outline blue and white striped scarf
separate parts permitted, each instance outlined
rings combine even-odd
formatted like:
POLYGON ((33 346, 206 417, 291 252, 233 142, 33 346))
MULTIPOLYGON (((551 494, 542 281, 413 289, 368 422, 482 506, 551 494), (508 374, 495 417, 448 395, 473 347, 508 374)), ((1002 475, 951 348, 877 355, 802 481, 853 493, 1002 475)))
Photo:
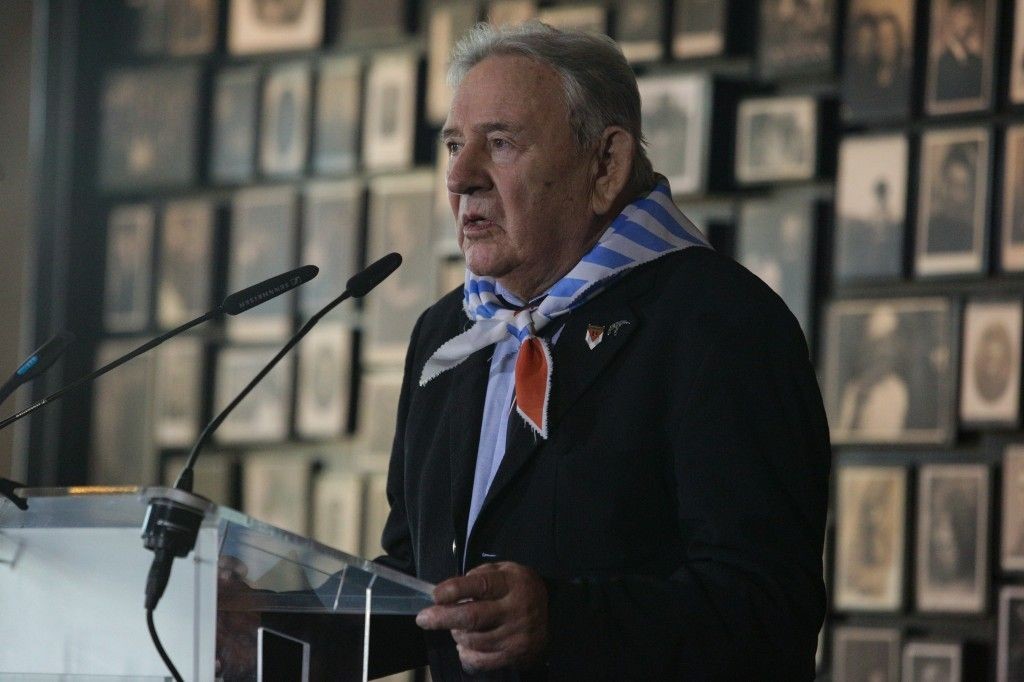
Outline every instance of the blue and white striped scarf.
MULTIPOLYGON (((419 383, 422 387, 442 373, 458 365, 475 352, 500 341, 510 334, 523 343, 532 338, 553 319, 570 312, 595 297, 612 282, 628 270, 670 253, 694 246, 709 247, 708 243, 697 227, 675 207, 667 180, 659 176, 659 182, 652 192, 632 202, 618 215, 593 247, 570 272, 552 286, 536 309, 516 310, 496 295, 494 278, 475 275, 467 269, 464 290, 464 311, 475 323, 471 328, 446 342, 426 361, 419 383)), ((538 338, 547 360, 548 377, 542 417, 538 420, 518 410, 528 424, 542 437, 547 438, 547 397, 550 393, 550 379, 553 368, 546 342, 538 338)))

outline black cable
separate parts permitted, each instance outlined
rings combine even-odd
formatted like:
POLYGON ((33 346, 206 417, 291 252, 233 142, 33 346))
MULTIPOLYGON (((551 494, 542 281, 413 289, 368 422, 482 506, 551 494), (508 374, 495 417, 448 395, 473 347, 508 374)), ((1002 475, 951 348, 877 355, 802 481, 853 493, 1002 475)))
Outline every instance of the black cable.
POLYGON ((161 644, 160 640, 155 628, 152 609, 146 609, 147 619, 147 623, 150 635, 154 645, 162 660, 170 672, 175 682, 184 682, 183 679, 161 644))

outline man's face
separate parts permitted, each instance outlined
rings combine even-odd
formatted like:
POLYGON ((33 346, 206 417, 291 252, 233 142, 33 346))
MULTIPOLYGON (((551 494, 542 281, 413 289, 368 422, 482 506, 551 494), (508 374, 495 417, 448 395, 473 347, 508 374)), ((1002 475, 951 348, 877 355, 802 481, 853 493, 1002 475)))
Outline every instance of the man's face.
POLYGON ((965 3, 960 3, 950 8, 950 16, 949 20, 951 33, 958 40, 964 40, 969 37, 975 27, 975 17, 973 8, 969 5, 965 3))
POLYGON ((449 154, 447 181, 450 203, 457 221, 458 241, 470 270, 477 275, 494 277, 518 295, 535 296, 576 263, 581 249, 594 237, 594 217, 590 203, 592 184, 589 157, 580 153, 572 136, 560 80, 553 68, 522 56, 491 56, 470 69, 457 90, 442 135, 449 154))
POLYGON ((944 174, 945 179, 944 202, 945 213, 969 218, 972 212, 972 174, 970 169, 964 164, 960 162, 952 162, 946 166, 944 174))

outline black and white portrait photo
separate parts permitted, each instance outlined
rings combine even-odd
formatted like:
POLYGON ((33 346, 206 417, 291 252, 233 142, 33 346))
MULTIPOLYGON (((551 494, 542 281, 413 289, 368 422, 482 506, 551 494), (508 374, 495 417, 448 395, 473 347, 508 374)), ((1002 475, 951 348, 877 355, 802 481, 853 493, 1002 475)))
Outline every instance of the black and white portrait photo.
POLYGON ((1012 104, 1024 104, 1024 0, 1016 0, 1014 4, 1014 24, 1013 37, 1010 54, 1010 76, 1008 92, 1008 99, 1012 104))
POLYGON ((663 54, 662 33, 664 18, 664 3, 659 0, 632 0, 618 6, 616 17, 616 38, 625 57, 630 63, 639 63, 660 60, 663 54))
POLYGON ((215 213, 214 206, 209 200, 185 200, 171 201, 165 205, 162 214, 157 290, 157 321, 162 328, 173 328, 201 315, 210 308, 213 242, 215 213))
POLYGON ((318 74, 313 153, 313 165, 318 173, 351 173, 357 169, 359 148, 360 116, 362 98, 361 61, 358 57, 333 57, 320 61, 318 74))
POLYGON ((154 439, 157 445, 167 448, 181 448, 191 446, 199 432, 202 405, 203 357, 203 343, 201 339, 190 337, 179 337, 168 341, 155 350, 156 381, 155 396, 154 439))
POLYGON ((313 513, 312 538, 326 545, 354 556, 359 556, 361 551, 362 512, 364 497, 364 482, 361 475, 353 471, 330 471, 317 476, 313 488, 313 513))
POLYGON ((837 283, 860 280, 896 280, 902 275, 906 209, 908 158, 908 140, 903 134, 854 136, 844 138, 840 145, 837 189, 834 252, 834 273, 837 283))
POLYGON ((432 215, 434 195, 434 176, 432 172, 418 172, 409 174, 374 178, 371 183, 368 224, 368 246, 367 261, 371 262, 393 251, 403 254, 404 260, 401 268, 377 288, 374 296, 366 298, 364 314, 364 356, 369 363, 398 364, 402 362, 417 314, 434 300, 434 289, 436 260, 431 239, 432 230, 423 229, 422 217, 432 215))
POLYGON ((907 480, 905 468, 896 466, 846 464, 838 468, 837 485, 835 582, 832 588, 834 605, 839 610, 897 611, 903 603, 903 587, 906 528, 906 496, 907 480))
POLYGON ((426 99, 425 115, 429 122, 436 125, 443 123, 447 115, 452 95, 451 89, 447 82, 447 75, 449 56, 457 40, 478 21, 478 4, 472 0, 460 0, 430 7, 428 35, 426 99))
POLYGON ((904 648, 903 657, 903 665, 901 679, 910 682, 960 682, 962 678, 962 645, 955 643, 925 642, 909 642, 904 648))
POLYGON ((932 3, 928 53, 927 88, 925 96, 925 110, 930 116, 988 109, 991 102, 995 47, 996 0, 936 0, 932 3))
MULTIPOLYGON (((281 529, 300 535, 307 535, 312 482, 312 462, 301 453, 281 452, 261 452, 247 455, 242 462, 242 511, 253 518, 281 529)), ((269 580, 265 574, 263 580, 269 580)))
POLYGON ((332 322, 321 326, 311 331, 300 345, 298 351, 298 374, 296 412, 296 431, 300 437, 308 439, 323 439, 340 437, 347 430, 349 409, 349 392, 352 373, 352 331, 340 324, 332 322))
POLYGON ((910 100, 912 84, 915 0, 851 0, 847 10, 845 54, 842 82, 843 118, 850 121, 874 121, 906 118, 910 112, 910 100))
POLYGON ((953 436, 953 401, 955 381, 955 313, 951 302, 944 298, 905 298, 848 300, 833 302, 827 308, 825 335, 825 363, 823 381, 823 395, 830 422, 833 443, 945 443, 953 436))
POLYGON ((760 26, 757 57, 758 71, 763 79, 801 75, 830 73, 834 67, 834 51, 836 27, 836 0, 763 0, 760 4, 760 26))
POLYGON ((642 108, 642 125, 648 144, 648 154, 654 167, 668 179, 674 195, 695 194, 705 188, 710 126, 711 83, 705 74, 678 74, 676 75, 647 77, 638 79, 642 108))
POLYGON ((737 233, 736 260, 760 278, 778 294, 793 313, 807 336, 811 331, 811 306, 813 298, 813 279, 816 250, 816 205, 812 200, 798 195, 780 195, 766 200, 750 200, 742 203, 737 233))
POLYGON ((296 176, 304 170, 307 158, 309 135, 309 110, 311 98, 311 75, 308 64, 304 62, 292 62, 272 66, 265 79, 263 94, 263 105, 260 134, 260 169, 267 176, 296 176))
MULTIPOLYGON (((288 437, 291 410, 293 355, 284 355, 280 361, 231 413, 215 432, 214 437, 221 444, 235 444, 282 441, 288 437)), ((217 355, 213 413, 220 413, 262 369, 279 350, 274 346, 235 346, 222 348, 217 355)))
POLYGON ((727 0, 677 0, 674 6, 674 21, 672 41, 672 52, 674 57, 682 59, 718 56, 726 50, 727 0))
MULTIPOLYGON (((91 456, 89 462, 89 480, 105 485, 140 485, 155 481, 158 474, 156 450, 153 434, 154 354, 144 354, 97 379, 93 387, 91 446, 91 456)), ((143 343, 143 339, 116 339, 102 342, 98 349, 95 364, 98 368, 127 353, 143 343)))
POLYGON ((342 45, 357 46, 369 46, 399 42, 405 35, 408 30, 405 0, 347 0, 340 5, 337 29, 337 39, 342 45))
POLYGON ((212 147, 209 164, 211 180, 224 183, 241 183, 252 177, 255 167, 255 159, 259 74, 255 66, 225 68, 215 76, 213 90, 213 118, 211 126, 212 147))
MULTIPOLYGON (((360 232, 364 211, 365 186, 359 179, 308 184, 304 192, 301 264, 315 264, 320 270, 318 276, 298 290, 300 310, 304 318, 309 318, 343 291, 349 278, 358 271, 360 263, 360 232)), ((352 306, 332 311, 332 319, 350 319, 354 312, 352 306)))
POLYGON ((1006 571, 1024 571, 1024 445, 1010 445, 1004 451, 1002 465, 1002 490, 1001 568, 1006 571))
POLYGON ((367 77, 364 117, 362 155, 365 167, 369 170, 403 169, 413 164, 416 123, 416 91, 418 60, 414 54, 407 52, 395 52, 375 57, 371 63, 367 77))
POLYGON ((962 424, 987 424, 1011 427, 1018 423, 1020 410, 1022 339, 1022 308, 1019 300, 993 301, 972 300, 968 302, 965 309, 962 353, 960 415, 962 424))
POLYGON ((119 68, 108 73, 101 92, 101 145, 99 163, 100 185, 107 190, 117 190, 186 185, 194 181, 198 131, 196 123, 199 87, 199 73, 196 67, 188 65, 160 65, 134 68, 119 68))
POLYGON ((402 371, 400 369, 369 372, 362 374, 359 399, 357 427, 358 447, 360 452, 370 457, 386 460, 391 451, 396 421, 398 402, 401 393, 402 371))
POLYGON ((983 611, 986 604, 989 568, 987 564, 988 550, 989 468, 981 464, 926 464, 919 469, 916 570, 916 606, 919 611, 974 613, 983 611))
POLYGON ((308 49, 316 47, 323 41, 325 0, 231 0, 229 5, 227 47, 231 54, 247 54, 308 49))
POLYGON ((218 3, 214 0, 125 0, 124 4, 128 12, 132 47, 136 53, 146 55, 159 55, 188 56, 209 53, 215 47, 218 21, 218 3))
POLYGON ((1015 682, 1024 678, 1024 586, 1005 586, 999 592, 998 655, 997 666, 997 682, 1015 682))
POLYGON ((155 213, 154 208, 149 204, 119 205, 109 213, 107 229, 107 254, 104 299, 104 326, 107 331, 120 332, 143 330, 149 320, 155 213))
POLYGON ((1020 272, 1024 270, 1024 125, 1014 125, 1007 128, 1005 137, 1003 187, 1002 233, 1001 246, 1001 266, 1004 271, 1020 272))
POLYGON ((990 131, 981 127, 930 131, 922 136, 916 248, 914 270, 918 276, 982 273, 986 264, 987 226, 989 186, 990 131))
POLYGON ((833 670, 832 681, 837 682, 899 682, 900 644, 900 635, 898 630, 886 628, 874 628, 839 626, 833 629, 834 642, 833 651, 833 670))
POLYGON ((817 101, 812 97, 755 98, 743 100, 738 107, 737 124, 736 178, 742 185, 776 181, 813 179, 817 165, 817 101))
MULTIPOLYGON (((232 205, 227 288, 229 292, 235 292, 296 267, 294 254, 296 197, 295 191, 287 187, 258 187, 241 190, 235 194, 232 205)), ((290 305, 295 293, 288 292, 246 311, 244 315, 230 317, 227 321, 228 335, 233 339, 255 340, 282 339, 290 328, 290 305)))

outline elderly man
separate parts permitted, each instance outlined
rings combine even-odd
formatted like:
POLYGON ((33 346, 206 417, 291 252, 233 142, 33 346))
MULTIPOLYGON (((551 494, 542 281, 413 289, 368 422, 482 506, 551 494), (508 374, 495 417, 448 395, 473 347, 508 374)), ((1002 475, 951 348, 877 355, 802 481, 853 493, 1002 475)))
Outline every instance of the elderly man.
POLYGON ((450 70, 456 93, 442 134, 449 153, 448 191, 468 269, 464 289, 453 291, 425 312, 415 326, 406 365, 388 484, 391 512, 382 538, 387 554, 381 561, 435 583, 435 605, 419 613, 434 679, 691 680, 812 679, 816 638, 825 607, 821 562, 829 464, 828 433, 821 400, 800 329, 780 299, 746 270, 708 248, 699 232, 675 207, 665 180, 653 172, 641 145, 640 104, 634 75, 611 39, 531 25, 501 30, 479 26, 457 45, 450 70))

